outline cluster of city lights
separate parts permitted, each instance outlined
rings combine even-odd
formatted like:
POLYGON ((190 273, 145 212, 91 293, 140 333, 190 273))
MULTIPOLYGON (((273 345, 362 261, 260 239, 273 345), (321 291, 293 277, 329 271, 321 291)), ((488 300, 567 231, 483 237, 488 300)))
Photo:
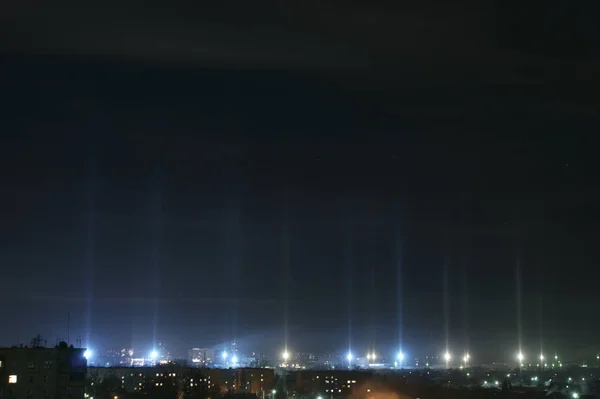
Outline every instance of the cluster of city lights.
MULTIPOLYGON (((376 364, 377 361, 381 362, 382 356, 374 351, 367 352, 364 358, 355 356, 352 351, 348 351, 345 357, 348 367, 352 367, 356 363, 361 362, 361 359, 365 359, 371 366, 381 366, 384 364, 376 364)), ((222 362, 235 366, 239 364, 239 358, 235 354, 224 351, 221 354, 222 362)), ((394 360, 394 367, 404 367, 405 354, 400 350, 392 359, 394 360)), ((460 369, 467 368, 471 361, 471 355, 466 350, 461 358, 460 369)), ((283 360, 281 367, 288 367, 291 357, 291 353, 286 348, 280 355, 283 360)), ((453 356, 448 349, 442 353, 441 357, 445 363, 446 367, 450 367, 453 356)), ((152 362, 158 362, 160 355, 156 349, 151 349, 146 360, 152 362)), ((525 366, 526 355, 520 349, 515 356, 515 360, 519 363, 521 367, 525 366)), ((548 360, 544 354, 540 353, 538 357, 539 361, 538 367, 549 367, 548 360)), ((82 355, 89 361, 94 355, 93 349, 86 349, 82 355)), ((563 365, 556 354, 554 360, 551 364, 553 368, 557 365, 562 368, 563 365)), ((597 359, 600 363, 600 355, 597 355, 597 359)), ((424 364, 429 367, 429 362, 424 364)))
MULTIPOLYGON (((397 367, 402 365, 405 358, 404 352, 398 352, 395 358, 394 365, 397 367)), ((469 352, 465 352, 461 359, 462 363, 461 368, 468 366, 471 360, 471 356, 469 352)), ((369 352, 365 355, 365 359, 370 362, 374 362, 380 358, 375 352, 369 352)), ((453 358, 451 352, 447 350, 443 353, 442 357, 447 365, 448 366, 453 358)), ((352 366, 352 362, 359 359, 350 351, 346 354, 346 358, 349 367, 352 366)), ((516 356, 516 360, 523 366, 526 358, 522 351, 519 351, 516 356)), ((281 356, 286 364, 290 357, 289 351, 283 351, 281 356)), ((548 367, 544 362, 545 358, 544 354, 540 354, 539 359, 544 367, 548 367)), ((560 366, 562 366, 558 360, 558 356, 555 354, 555 360, 557 360, 560 366)), ((598 360, 600 360, 600 356, 598 356, 598 360)), ((430 363, 426 363, 428 367, 430 363)), ((552 365, 554 368, 554 363, 552 365)))
POLYGON ((232 364, 237 364, 239 360, 237 356, 234 354, 230 356, 229 357, 229 353, 227 351, 223 351, 222 353, 222 357, 223 361, 228 361, 226 360, 230 359, 232 364))

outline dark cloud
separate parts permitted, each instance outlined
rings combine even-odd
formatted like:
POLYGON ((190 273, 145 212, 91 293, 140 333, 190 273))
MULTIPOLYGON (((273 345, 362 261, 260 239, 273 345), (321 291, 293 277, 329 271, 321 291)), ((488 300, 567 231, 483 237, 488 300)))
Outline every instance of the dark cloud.
POLYGON ((577 61, 576 51, 564 52, 565 43, 577 43, 576 47, 585 52, 590 33, 579 27, 586 17, 583 10, 574 10, 568 15, 551 3, 539 8, 520 4, 464 1, 456 3, 429 1, 415 3, 371 2, 266 1, 255 3, 234 0, 201 4, 180 2, 170 5, 144 2, 124 3, 108 1, 91 4, 71 1, 54 3, 30 0, 3 2, 1 11, 6 47, 24 51, 86 54, 145 59, 153 62, 180 63, 233 68, 306 69, 345 71, 352 77, 358 69, 363 84, 373 80, 379 85, 397 82, 404 84, 416 81, 421 83, 463 81, 506 83, 543 78, 539 73, 556 77, 556 65, 573 66, 564 60, 577 61), (524 70, 541 70, 528 77, 524 70))

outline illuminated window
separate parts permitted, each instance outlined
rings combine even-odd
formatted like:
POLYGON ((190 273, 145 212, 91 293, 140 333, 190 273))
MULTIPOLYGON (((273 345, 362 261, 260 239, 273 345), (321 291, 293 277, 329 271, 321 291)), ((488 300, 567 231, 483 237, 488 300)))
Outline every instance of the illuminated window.
POLYGON ((16 384, 17 382, 17 375, 9 375, 8 379, 8 383, 11 384, 16 384))

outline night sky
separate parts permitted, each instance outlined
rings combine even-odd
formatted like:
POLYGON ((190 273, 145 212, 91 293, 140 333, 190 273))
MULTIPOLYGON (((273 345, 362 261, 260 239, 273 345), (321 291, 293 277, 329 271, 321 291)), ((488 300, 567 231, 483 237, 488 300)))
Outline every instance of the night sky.
POLYGON ((23 342, 40 332, 51 342, 66 337, 69 316, 71 341, 80 335, 86 345, 96 348, 124 347, 149 348, 159 339, 180 353, 193 346, 211 346, 234 339, 250 349, 282 348, 287 327, 290 348, 319 351, 349 348, 360 354, 373 345, 382 353, 402 345, 407 354, 439 354, 444 350, 447 331, 450 348, 457 352, 466 347, 480 360, 507 359, 518 351, 517 293, 520 280, 522 296, 522 342, 526 353, 557 352, 574 359, 593 356, 600 349, 598 225, 600 221, 598 69, 593 12, 550 1, 541 8, 519 4, 423 2, 404 5, 383 1, 269 1, 254 3, 232 0, 203 8, 181 5, 125 8, 111 0, 90 8, 86 3, 4 2, 0 5, 2 95, 0 153, 1 345, 23 342))

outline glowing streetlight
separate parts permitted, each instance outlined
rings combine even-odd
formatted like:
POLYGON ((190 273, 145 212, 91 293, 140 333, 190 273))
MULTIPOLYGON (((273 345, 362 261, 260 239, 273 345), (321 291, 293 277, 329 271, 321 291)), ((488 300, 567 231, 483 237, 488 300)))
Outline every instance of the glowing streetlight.
POLYGON ((522 352, 519 352, 517 355, 517 359, 522 363, 524 361, 525 357, 522 352))
POLYGON ((540 361, 543 362, 544 360, 544 355, 542 354, 540 354, 540 361))
POLYGON ((470 355, 467 353, 466 353, 463 358, 463 363, 464 361, 465 365, 469 362, 470 358, 470 355))
POLYGON ((233 355, 231 359, 232 363, 235 364, 239 361, 238 360, 237 356, 233 355))
POLYGON ((404 359, 404 354, 401 352, 400 351, 397 355, 397 357, 398 361, 402 362, 404 359))
POLYGON ((150 354, 150 359, 155 360, 158 358, 158 352, 156 350, 152 350, 150 354))
POLYGON ((349 368, 351 367, 351 363, 353 359, 353 356, 351 352, 349 352, 346 357, 348 362, 348 366, 349 368))
POLYGON ((443 356, 443 357, 445 361, 445 366, 447 370, 449 367, 449 363, 451 359, 451 354, 447 351, 446 351, 443 356))
POLYGON ((221 355, 222 359, 225 360, 228 358, 228 353, 225 351, 223 351, 221 355))
POLYGON ((369 352, 366 356, 367 360, 371 361, 369 360, 371 360, 371 355, 369 352))
POLYGON ((83 355, 85 359, 89 360, 92 356, 92 351, 88 349, 85 350, 83 355))
POLYGON ((290 356, 289 352, 286 350, 282 353, 282 357, 285 362, 287 362, 290 356))
POLYGON ((374 362, 375 361, 377 357, 375 353, 374 352, 371 356, 371 358, 374 362))

